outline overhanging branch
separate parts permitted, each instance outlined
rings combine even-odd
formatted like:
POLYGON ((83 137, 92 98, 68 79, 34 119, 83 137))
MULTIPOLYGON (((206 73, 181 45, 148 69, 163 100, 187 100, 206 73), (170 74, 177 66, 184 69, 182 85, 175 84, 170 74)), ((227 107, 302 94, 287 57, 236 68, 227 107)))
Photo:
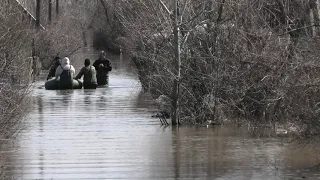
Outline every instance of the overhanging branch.
POLYGON ((158 0, 158 1, 167 13, 171 16, 174 14, 167 8, 167 7, 162 0, 158 0))

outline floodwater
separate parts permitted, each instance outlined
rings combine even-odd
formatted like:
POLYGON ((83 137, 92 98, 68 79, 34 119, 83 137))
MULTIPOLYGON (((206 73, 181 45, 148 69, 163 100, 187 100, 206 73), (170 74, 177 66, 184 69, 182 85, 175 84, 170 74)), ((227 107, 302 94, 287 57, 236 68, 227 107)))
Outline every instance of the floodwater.
MULTIPOLYGON (((16 140, 5 145, 0 154, 3 166, 0 175, 4 179, 138 179, 192 179, 237 180, 277 180, 320 179, 320 172, 315 168, 308 168, 318 163, 318 150, 313 147, 300 148, 296 145, 289 144, 286 138, 263 134, 259 136, 253 136, 245 129, 222 127, 162 127, 158 120, 150 117, 154 111, 153 104, 141 91, 140 84, 136 75, 128 63, 117 56, 111 56, 114 69, 110 74, 108 86, 94 90, 52 91, 47 91, 43 89, 44 80, 35 83, 32 95, 31 111, 22 124, 23 129, 16 140)), ((95 52, 88 51, 73 60, 78 73, 85 56, 91 58, 96 57, 95 52)))

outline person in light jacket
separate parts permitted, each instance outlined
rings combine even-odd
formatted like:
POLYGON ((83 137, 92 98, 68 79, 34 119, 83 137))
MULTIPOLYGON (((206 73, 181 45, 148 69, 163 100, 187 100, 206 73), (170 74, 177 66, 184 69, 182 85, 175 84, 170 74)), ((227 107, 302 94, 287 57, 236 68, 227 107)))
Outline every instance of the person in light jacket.
POLYGON ((70 61, 68 57, 66 57, 62 59, 60 63, 60 66, 57 67, 55 74, 55 79, 59 81, 59 85, 60 89, 72 89, 73 87, 73 78, 75 74, 75 70, 73 66, 71 64, 70 66, 70 61))

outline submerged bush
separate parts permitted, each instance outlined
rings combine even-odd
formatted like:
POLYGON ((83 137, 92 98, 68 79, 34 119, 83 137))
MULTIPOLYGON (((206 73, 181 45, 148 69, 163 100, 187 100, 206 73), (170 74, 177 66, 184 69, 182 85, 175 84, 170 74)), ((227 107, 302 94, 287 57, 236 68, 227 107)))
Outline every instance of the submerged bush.
MULTIPOLYGON (((293 122, 301 127, 301 133, 316 135, 319 121, 317 117, 319 104, 317 87, 318 79, 319 56, 318 21, 318 8, 306 1, 266 1, 253 3, 249 0, 245 1, 234 1, 222 0, 217 2, 207 1, 193 1, 186 4, 182 1, 183 13, 182 22, 180 22, 181 38, 181 57, 182 61, 179 100, 179 110, 181 119, 194 123, 200 123, 210 120, 218 121, 239 122, 238 119, 249 120, 255 124, 284 123, 293 122), (309 16, 312 11, 314 16, 309 16)), ((120 21, 124 24, 127 30, 126 38, 128 42, 122 46, 132 55, 132 59, 138 69, 139 78, 145 90, 157 95, 163 94, 170 96, 172 90, 174 53, 173 48, 172 23, 170 16, 159 2, 150 0, 144 3, 134 2, 130 3, 121 1, 117 2, 120 21)), ((163 1, 169 8, 172 4, 168 1, 163 1)))

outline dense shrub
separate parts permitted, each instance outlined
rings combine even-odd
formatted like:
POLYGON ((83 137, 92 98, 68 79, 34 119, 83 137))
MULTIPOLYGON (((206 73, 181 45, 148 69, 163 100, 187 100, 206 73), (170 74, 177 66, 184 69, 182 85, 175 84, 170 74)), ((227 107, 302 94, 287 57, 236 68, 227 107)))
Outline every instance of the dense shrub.
MULTIPOLYGON (((248 120, 256 124, 266 124, 278 122, 286 123, 292 122, 299 126, 307 134, 317 132, 317 115, 319 103, 317 86, 318 81, 319 53, 317 19, 317 7, 308 1, 261 1, 253 3, 249 0, 245 1, 234 1, 223 0, 215 2, 207 1, 193 1, 185 5, 183 0, 180 7, 184 10, 180 24, 181 36, 181 54, 182 60, 179 101, 181 118, 189 122, 200 123, 209 120, 236 122, 240 119, 248 120), (309 16, 312 11, 313 16, 309 16)), ((117 1, 117 10, 120 21, 124 24, 128 32, 126 36, 128 43, 123 45, 132 56, 135 63, 144 89, 158 95, 163 94, 170 96, 172 83, 174 77, 172 64, 174 60, 172 29, 172 22, 170 16, 158 1, 149 0, 143 3, 133 2, 117 1)), ((170 8, 172 4, 168 1, 162 1, 170 8)))
POLYGON ((33 59, 31 56, 32 48, 32 38, 34 35, 34 24, 30 17, 23 12, 17 4, 4 0, 0 0, 1 7, 0 10, 0 22, 1 20, 0 29, 0 105, 1 103, 0 112, 0 144, 5 140, 12 138, 21 128, 21 116, 23 116, 27 106, 26 95, 28 94, 29 84, 32 80, 31 76, 32 74, 33 59))

